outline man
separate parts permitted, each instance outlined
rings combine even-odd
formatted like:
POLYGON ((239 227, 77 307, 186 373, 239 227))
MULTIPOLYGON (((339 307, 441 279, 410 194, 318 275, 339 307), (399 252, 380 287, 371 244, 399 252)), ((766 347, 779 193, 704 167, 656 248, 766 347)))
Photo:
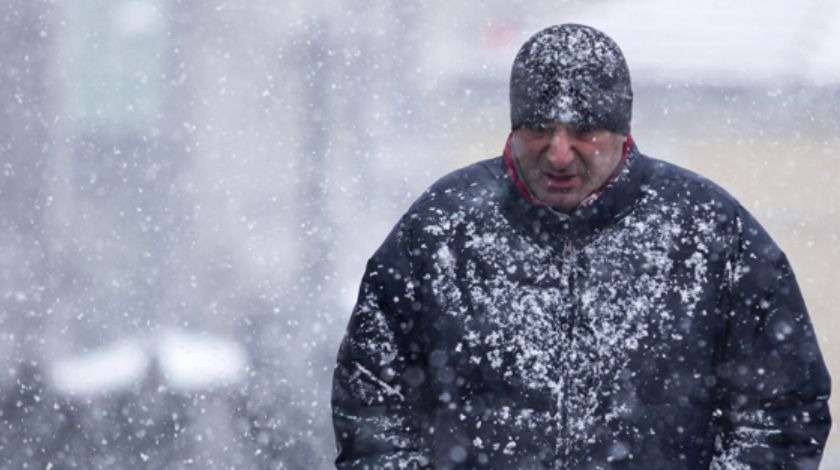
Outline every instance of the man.
POLYGON ((369 262, 335 370, 333 402, 340 468, 686 468, 817 468, 830 424, 827 402, 831 384, 803 301, 786 257, 757 222, 739 203, 714 183, 678 167, 641 154, 630 137, 632 94, 628 69, 619 47, 601 32, 586 26, 568 24, 547 28, 526 41, 514 60, 510 85, 512 132, 502 156, 458 170, 437 182, 413 204, 369 262))

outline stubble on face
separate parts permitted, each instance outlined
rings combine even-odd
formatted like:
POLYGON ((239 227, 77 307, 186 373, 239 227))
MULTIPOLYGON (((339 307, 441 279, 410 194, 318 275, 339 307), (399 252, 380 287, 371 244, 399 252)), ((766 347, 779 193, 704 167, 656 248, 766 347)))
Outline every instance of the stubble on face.
POLYGON ((605 130, 575 131, 572 127, 561 124, 553 124, 534 129, 523 128, 514 131, 511 150, 520 176, 529 190, 532 197, 557 210, 568 213, 576 209, 582 201, 600 189, 612 176, 621 160, 623 147, 626 136, 605 130))

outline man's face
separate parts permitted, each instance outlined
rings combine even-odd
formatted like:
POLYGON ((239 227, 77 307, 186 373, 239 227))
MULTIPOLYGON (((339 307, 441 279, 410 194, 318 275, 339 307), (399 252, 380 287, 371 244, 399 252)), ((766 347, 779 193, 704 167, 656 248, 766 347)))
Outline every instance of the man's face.
POLYGON ((600 188, 612 174, 621 159, 625 136, 601 129, 591 130, 576 130, 573 126, 557 123, 550 123, 542 125, 521 127, 513 132, 512 155, 516 159, 521 176, 534 197, 551 207, 564 212, 571 212, 588 196, 600 188))

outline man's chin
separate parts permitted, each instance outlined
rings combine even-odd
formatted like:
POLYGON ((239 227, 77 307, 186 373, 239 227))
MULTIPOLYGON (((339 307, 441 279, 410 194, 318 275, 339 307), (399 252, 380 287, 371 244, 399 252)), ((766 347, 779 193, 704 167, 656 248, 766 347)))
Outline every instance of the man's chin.
POLYGON ((576 208, 580 203, 582 199, 575 194, 574 191, 560 191, 554 190, 550 192, 545 192, 537 198, 544 204, 556 210, 566 212, 570 212, 576 208))
POLYGON ((549 198, 541 200, 542 203, 554 210, 566 213, 570 213, 580 204, 580 200, 576 198, 570 199, 560 199, 556 198, 549 198))

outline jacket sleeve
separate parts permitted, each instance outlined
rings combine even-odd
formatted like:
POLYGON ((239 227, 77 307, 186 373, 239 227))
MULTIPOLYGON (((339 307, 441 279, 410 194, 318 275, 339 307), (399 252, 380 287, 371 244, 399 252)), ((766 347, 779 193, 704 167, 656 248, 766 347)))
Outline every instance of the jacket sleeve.
POLYGON ((334 372, 332 397, 333 421, 339 455, 336 460, 337 468, 414 468, 426 466, 430 461, 424 433, 428 431, 428 410, 425 387, 425 372, 422 342, 417 326, 420 304, 416 279, 413 275, 408 238, 404 223, 400 223, 368 263, 347 331, 339 351, 337 365, 334 372))
POLYGON ((827 401, 830 393, 830 381, 807 310, 788 260, 757 222, 745 212, 739 220, 739 240, 737 252, 730 263, 730 310, 727 314, 725 339, 717 368, 719 406, 714 413, 720 426, 715 458, 711 467, 725 469, 752 468, 817 469, 831 424, 827 401))

